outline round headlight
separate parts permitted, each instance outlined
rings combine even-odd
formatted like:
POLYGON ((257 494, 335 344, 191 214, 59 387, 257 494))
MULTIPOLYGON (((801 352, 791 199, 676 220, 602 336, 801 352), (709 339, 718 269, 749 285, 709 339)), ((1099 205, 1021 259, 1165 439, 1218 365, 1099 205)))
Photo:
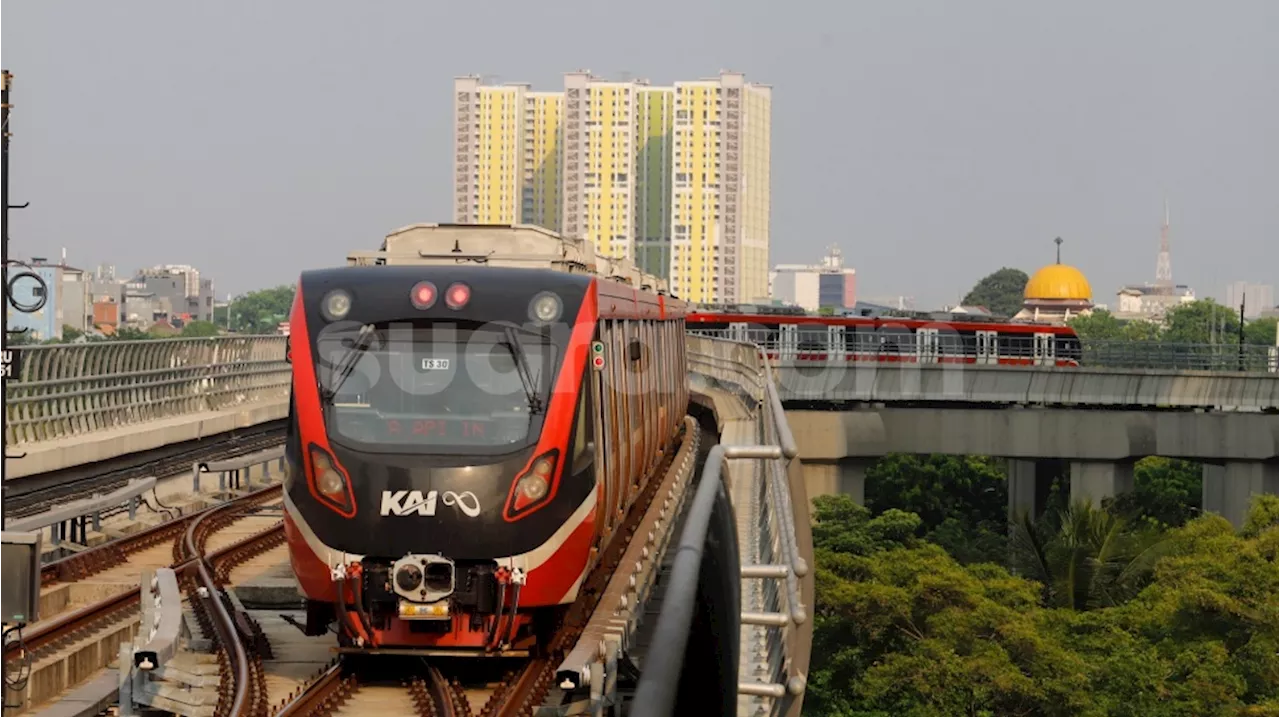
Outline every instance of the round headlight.
POLYGON ((550 293, 541 293, 532 300, 530 307, 531 317, 536 321, 547 323, 554 321, 560 317, 563 308, 562 303, 558 296, 550 293))
POLYGON ((322 312, 327 320, 334 321, 341 320, 347 316, 350 310, 352 303, 351 296, 346 291, 338 289, 329 292, 324 298, 322 302, 322 312))
POLYGON ((538 475, 529 475, 520 480, 517 488, 529 502, 535 502, 545 497, 548 491, 548 485, 545 477, 538 475))
POLYGON ((421 571, 416 565, 408 564, 402 566, 397 572, 395 577, 397 585, 403 591, 411 591, 416 589, 421 585, 423 576, 421 571))

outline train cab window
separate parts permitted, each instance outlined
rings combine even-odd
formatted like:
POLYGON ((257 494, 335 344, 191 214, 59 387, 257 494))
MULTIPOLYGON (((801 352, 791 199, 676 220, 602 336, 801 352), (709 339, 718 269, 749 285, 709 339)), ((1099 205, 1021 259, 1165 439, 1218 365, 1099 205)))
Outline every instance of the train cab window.
POLYGON ((318 352, 326 421, 335 440, 383 450, 401 449, 411 453, 416 446, 435 453, 453 447, 462 452, 485 446, 510 450, 536 439, 547 407, 558 351, 548 338, 521 330, 475 325, 439 330, 423 327, 382 328, 363 332, 366 336, 318 342, 318 352))

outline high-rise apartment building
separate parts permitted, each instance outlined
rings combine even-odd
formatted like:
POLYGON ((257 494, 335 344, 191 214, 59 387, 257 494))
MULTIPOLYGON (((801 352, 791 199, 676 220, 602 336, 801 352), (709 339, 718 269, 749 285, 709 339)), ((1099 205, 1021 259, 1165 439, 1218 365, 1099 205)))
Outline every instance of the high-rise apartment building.
POLYGON ((676 83, 673 163, 671 288, 676 294, 691 301, 718 303, 747 302, 768 297, 771 88, 747 83, 743 74, 724 72, 716 79, 676 83))
POLYGON ((483 86, 479 77, 455 78, 454 171, 454 222, 461 223, 503 224, 524 223, 537 224, 555 230, 559 229, 560 197, 560 118, 563 96, 559 93, 534 92, 526 85, 483 86))
POLYGON ((600 254, 629 259, 649 273, 671 279, 676 295, 696 301, 747 301, 768 296, 770 88, 749 84, 740 73, 721 73, 719 78, 657 88, 639 80, 610 81, 582 71, 565 74, 563 93, 532 92, 527 85, 484 86, 477 76, 455 80, 455 223, 531 223, 592 242, 600 254))

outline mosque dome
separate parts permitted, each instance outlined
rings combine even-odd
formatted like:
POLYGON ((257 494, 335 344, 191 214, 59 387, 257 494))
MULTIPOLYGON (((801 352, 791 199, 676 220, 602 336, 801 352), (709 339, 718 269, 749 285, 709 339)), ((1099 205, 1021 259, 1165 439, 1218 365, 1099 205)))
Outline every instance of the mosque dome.
POLYGON ((1032 276, 1027 283, 1024 292, 1024 299, 1031 301, 1037 300, 1046 301, 1075 301, 1090 302, 1092 293, 1088 279, 1077 269, 1069 265, 1058 263, 1043 267, 1032 276))

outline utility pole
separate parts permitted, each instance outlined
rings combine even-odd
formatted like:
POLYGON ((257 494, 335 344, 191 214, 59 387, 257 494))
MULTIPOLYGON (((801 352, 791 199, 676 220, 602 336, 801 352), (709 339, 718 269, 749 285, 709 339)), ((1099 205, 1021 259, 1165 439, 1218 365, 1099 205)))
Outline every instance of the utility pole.
POLYGON ((1238 337, 1239 370, 1243 371, 1245 367, 1245 307, 1246 299, 1242 291, 1239 320, 1238 337))
MULTIPOLYGON (((9 138, 10 88, 12 77, 7 70, 0 70, 0 140, 0 287, 3 291, 4 305, 0 313, 0 372, 3 382, 0 386, 0 466, 8 460, 7 443, 7 385, 12 376, 12 353, 8 346, 8 294, 9 234, 8 227, 9 195, 9 138)), ((4 526, 3 493, 0 493, 0 528, 4 526)), ((0 468, 0 483, 4 478, 4 467, 0 468)))
MULTIPOLYGON (((6 70, 0 70, 0 141, 0 286, 4 298, 3 307, 0 311, 0 375, 3 381, 0 385, 0 484, 4 479, 4 464, 8 461, 7 440, 7 385, 11 378, 12 354, 7 342, 8 328, 9 289, 8 283, 9 243, 8 218, 9 204, 9 123, 11 74, 6 70)), ((0 529, 4 524, 3 493, 0 491, 0 529)))

